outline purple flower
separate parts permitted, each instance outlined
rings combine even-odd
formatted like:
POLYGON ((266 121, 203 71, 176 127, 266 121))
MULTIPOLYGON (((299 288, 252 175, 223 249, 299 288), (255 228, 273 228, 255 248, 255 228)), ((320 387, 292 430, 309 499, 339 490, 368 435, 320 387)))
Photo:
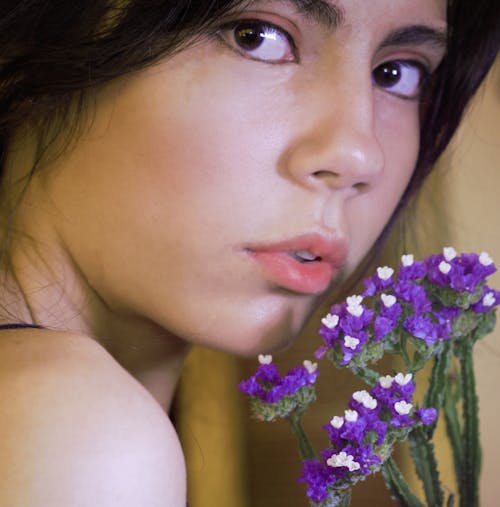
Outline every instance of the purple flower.
POLYGON ((321 321, 322 324, 319 333, 323 338, 325 344, 332 348, 339 335, 340 328, 339 324, 341 308, 340 309, 338 306, 332 307, 331 313, 328 313, 321 321))
POLYGON ((438 414, 436 409, 432 407, 428 407, 430 408, 422 408, 418 410, 417 411, 417 415, 424 425, 429 425, 435 422, 437 418, 438 414))
POLYGON ((437 332, 440 339, 445 340, 450 339, 453 331, 453 323, 456 318, 460 315, 461 309, 458 307, 442 307, 432 313, 435 318, 437 323, 437 332))
POLYGON ((367 421, 364 417, 360 417, 358 412, 354 410, 345 410, 345 417, 334 417, 329 424, 323 426, 328 435, 331 442, 336 449, 342 448, 346 441, 355 442, 357 445, 361 443, 367 427, 367 421))
POLYGON ((432 283, 441 287, 445 287, 449 286, 450 282, 450 274, 454 267, 450 260, 446 260, 443 254, 438 254, 429 256, 426 261, 428 271, 427 276, 428 280, 432 282, 432 283))
POLYGON ((372 389, 371 393, 380 403, 385 409, 393 410, 394 404, 395 403, 402 400, 409 402, 415 390, 415 385, 412 380, 412 374, 408 374, 398 373, 395 377, 389 376, 381 377, 372 389))
POLYGON ((395 328, 397 323, 397 319, 396 321, 390 318, 384 317, 379 315, 375 317, 374 324, 374 341, 378 342, 395 328))
POLYGON ((454 268, 450 276, 450 287, 459 292, 465 292, 474 293, 478 284, 483 282, 485 278, 496 271, 494 264, 489 255, 484 252, 478 256, 476 253, 463 254, 453 259, 452 262, 454 268))
POLYGON ((371 467, 381 464, 381 458, 376 454, 374 452, 371 445, 367 444, 366 445, 357 447, 349 446, 345 447, 345 452, 351 454, 356 462, 360 464, 360 468, 359 470, 362 474, 366 475, 371 472, 371 467))
POLYGON ((391 425, 397 428, 413 426, 414 422, 410 415, 413 409, 413 405, 405 400, 394 401, 391 410, 393 416, 390 422, 391 425))
POLYGON ((368 326, 372 319, 373 315, 373 311, 366 308, 362 307, 364 312, 359 316, 350 314, 349 312, 345 312, 340 321, 340 326, 342 330, 345 334, 354 334, 364 329, 368 326))
POLYGON ((484 285, 481 297, 478 302, 471 306, 472 310, 476 313, 485 313, 490 311, 494 308, 500 304, 500 292, 499 292, 484 285))
POLYGON ((380 406, 375 398, 371 394, 364 390, 354 392, 349 402, 349 407, 357 412, 362 417, 369 421, 378 420, 378 416, 380 412, 380 406))
POLYGON ((343 354, 343 359, 340 365, 345 365, 349 363, 354 357, 361 353, 363 347, 366 343, 368 339, 368 334, 366 331, 362 331, 353 336, 349 335, 345 335, 342 341, 340 341, 340 348, 343 354))
POLYGON ((307 485, 307 495, 312 501, 319 502, 327 498, 328 494, 328 487, 334 484, 335 479, 327 469, 323 463, 318 460, 307 460, 303 462, 303 468, 301 477, 299 477, 298 482, 305 482, 307 485))
POLYGON ((365 290, 363 294, 365 296, 374 296, 378 292, 383 291, 392 286, 393 282, 393 276, 394 270, 387 266, 377 268, 376 273, 371 277, 364 279, 365 290))
POLYGON ((413 255, 402 255, 402 261, 398 275, 398 281, 416 280, 424 277, 427 273, 427 267, 424 261, 414 261, 413 255))
POLYGON ((427 260, 428 273, 427 278, 433 283, 442 287, 449 287, 458 292, 465 292, 474 293, 478 284, 482 283, 486 277, 490 275, 496 271, 495 265, 487 253, 484 252, 479 255, 473 253, 457 255, 454 249, 450 247, 445 247, 442 254, 430 256, 427 260))
POLYGON ((388 375, 384 377, 380 377, 379 381, 375 385, 371 390, 371 394, 385 407, 389 407, 393 399, 393 391, 392 386, 394 382, 394 377, 388 375))
POLYGON ((389 319, 396 323, 402 312, 402 307, 397 301, 396 297, 390 294, 386 294, 382 293, 380 297, 381 297, 381 303, 379 313, 379 315, 389 319))
POLYGON ((355 483, 360 477, 368 475, 372 471, 372 467, 379 465, 381 461, 380 457, 374 452, 370 444, 355 446, 348 444, 339 451, 328 449, 320 454, 325 461, 331 474, 338 480, 350 477, 352 483, 355 483))
POLYGON ((314 384, 319 373, 317 369, 317 365, 305 360, 303 365, 297 366, 291 369, 285 376, 281 377, 275 364, 271 362, 271 356, 259 356, 260 364, 255 374, 251 376, 248 380, 241 382, 238 387, 243 392, 252 397, 259 398, 262 402, 270 404, 277 403, 285 396, 291 396, 304 387, 310 386, 314 384))
POLYGON ((437 332, 437 328, 430 319, 431 318, 421 315, 412 315, 405 320, 403 324, 404 327, 408 333, 417 338, 421 339, 425 341, 426 345, 430 346, 436 342, 438 338, 437 332))
POLYGON ((394 285, 394 292, 398 298, 408 303, 412 306, 415 313, 424 313, 430 311, 432 306, 431 303, 423 286, 419 285, 412 281, 400 281, 394 285))

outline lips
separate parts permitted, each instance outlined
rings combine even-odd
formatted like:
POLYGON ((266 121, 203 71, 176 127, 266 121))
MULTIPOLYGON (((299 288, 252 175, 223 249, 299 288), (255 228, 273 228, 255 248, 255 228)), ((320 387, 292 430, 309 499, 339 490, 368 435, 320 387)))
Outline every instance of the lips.
POLYGON ((291 291, 304 294, 317 294, 326 290, 345 262, 347 254, 347 247, 344 241, 327 238, 318 234, 308 234, 278 243, 263 245, 255 245, 247 249, 250 255, 261 267, 265 277, 276 284, 291 291))

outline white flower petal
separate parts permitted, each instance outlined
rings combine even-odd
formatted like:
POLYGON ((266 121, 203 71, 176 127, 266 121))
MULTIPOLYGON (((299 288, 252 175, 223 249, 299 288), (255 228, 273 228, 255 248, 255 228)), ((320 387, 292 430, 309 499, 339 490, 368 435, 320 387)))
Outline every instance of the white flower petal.
POLYGON ((310 374, 314 373, 317 369, 318 368, 318 364, 313 362, 309 360, 304 360, 303 363, 304 366, 308 372, 310 374))
POLYGON ((272 355, 265 355, 261 354, 258 356, 258 360, 261 365, 266 365, 271 363, 272 361, 272 355))
POLYGON ((414 262, 414 255, 412 254, 404 254, 406 255, 402 255, 401 259, 403 267, 408 267, 412 265, 414 262))
POLYGON ((377 273, 378 277, 382 280, 387 280, 393 275, 394 271, 393 269, 387 266, 383 266, 385 267, 381 267, 377 268, 377 273))
POLYGON ((479 256, 479 262, 484 266, 490 266, 494 262, 493 260, 487 252, 482 252, 479 256))
POLYGON ((348 305, 346 309, 347 309, 348 313, 356 317, 360 317, 362 314, 364 310, 364 308, 360 305, 348 305))
POLYGON ((489 292, 483 297, 482 302, 482 303, 485 307, 489 307, 494 305, 496 300, 495 296, 493 292, 489 292))
POLYGON ((441 261, 438 267, 440 272, 446 275, 447 274, 449 273, 452 267, 450 264, 444 261, 441 261))
POLYGON ((352 398, 359 403, 363 403, 363 402, 369 394, 366 390, 360 390, 362 391, 357 391, 352 394, 352 398))
POLYGON ((356 422, 358 419, 358 412, 355 410, 345 410, 345 420, 349 422, 356 422))
POLYGON ((393 295, 381 293, 381 299, 383 303, 386 308, 390 308, 395 304, 397 300, 395 296, 393 295))
POLYGON ((339 429, 343 426, 344 422, 344 418, 339 416, 334 416, 330 422, 330 425, 335 428, 338 429, 339 429))
POLYGON ((452 247, 447 247, 443 248, 443 255, 446 261, 449 262, 453 260, 457 255, 457 254, 456 250, 452 247))
POLYGON ((348 335, 347 334, 344 338, 344 343, 345 347, 355 350, 358 345, 360 342, 360 340, 354 337, 352 337, 348 335))
POLYGON ((359 295, 353 295, 346 298, 346 302, 348 306, 358 306, 362 303, 363 299, 363 296, 359 295))
POLYGON ((400 385, 403 386, 407 385, 412 379, 413 374, 409 373, 405 374, 401 373, 399 373, 394 377, 394 381, 400 385))
POLYGON ((411 403, 407 403, 406 401, 402 400, 397 402, 393 405, 397 413, 401 415, 408 415, 410 412, 413 406, 411 403))
POLYGON ((337 315, 333 315, 329 312, 321 321, 326 327, 330 329, 334 329, 338 324, 339 320, 339 316, 337 315))
POLYGON ((388 376, 381 377, 379 378, 379 382, 382 388, 387 389, 388 389, 391 387, 394 380, 394 377, 387 375, 388 376))

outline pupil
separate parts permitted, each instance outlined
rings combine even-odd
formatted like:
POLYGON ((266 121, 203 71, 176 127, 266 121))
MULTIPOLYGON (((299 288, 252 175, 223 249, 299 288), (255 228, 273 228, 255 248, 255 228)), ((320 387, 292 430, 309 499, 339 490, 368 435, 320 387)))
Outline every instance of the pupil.
POLYGON ((375 77, 378 84, 384 86, 390 86, 395 84, 399 81, 400 77, 400 71, 399 67, 395 64, 386 64, 379 67, 375 70, 375 77))
POLYGON ((246 24, 237 28, 235 35, 236 42, 245 50, 254 50, 258 48, 261 44, 264 38, 260 25, 256 24, 246 24))

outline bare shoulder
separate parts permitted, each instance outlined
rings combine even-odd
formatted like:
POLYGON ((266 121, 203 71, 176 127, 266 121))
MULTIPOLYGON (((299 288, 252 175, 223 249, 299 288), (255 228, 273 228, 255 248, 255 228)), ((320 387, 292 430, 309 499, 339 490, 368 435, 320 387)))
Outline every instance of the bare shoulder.
POLYGON ((60 332, 25 330, 1 334, 0 347, 0 504, 12 507, 72 506, 87 507, 167 507, 186 507, 184 459, 176 433, 168 418, 147 391, 113 360, 102 347, 89 338, 60 332))

